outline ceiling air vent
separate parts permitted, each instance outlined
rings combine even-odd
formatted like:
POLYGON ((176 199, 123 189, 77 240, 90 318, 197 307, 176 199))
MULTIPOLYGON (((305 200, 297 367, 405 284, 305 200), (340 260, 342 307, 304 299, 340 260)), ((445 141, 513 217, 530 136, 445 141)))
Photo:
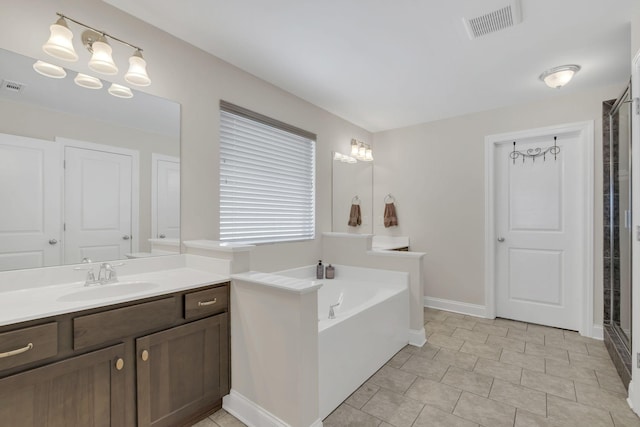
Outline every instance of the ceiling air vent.
POLYGON ((504 7, 471 19, 462 18, 469 37, 472 40, 479 37, 508 28, 520 23, 522 19, 520 4, 520 0, 515 0, 504 7))
POLYGON ((22 83, 7 80, 3 80, 0 89, 5 90, 10 92, 19 93, 23 90, 24 86, 22 83))

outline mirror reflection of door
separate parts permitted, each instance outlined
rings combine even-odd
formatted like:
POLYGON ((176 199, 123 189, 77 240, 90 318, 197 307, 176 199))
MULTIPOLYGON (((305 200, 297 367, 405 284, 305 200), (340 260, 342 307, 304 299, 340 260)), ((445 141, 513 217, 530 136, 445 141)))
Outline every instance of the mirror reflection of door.
POLYGON ((152 154, 152 237, 163 239, 179 239, 180 235, 180 158, 153 153, 152 154))
POLYGON ((64 201, 64 249, 65 263, 79 263, 85 258, 95 261, 102 261, 126 258, 124 254, 132 252, 137 233, 134 233, 133 210, 137 203, 137 193, 134 178, 137 173, 137 156, 130 150, 92 144, 85 144, 87 148, 66 145, 64 151, 65 160, 64 187, 65 194, 64 201))
POLYGON ((61 254, 61 183, 59 171, 60 157, 58 146, 52 142, 0 133, 0 198, 2 205, 0 212, 0 271, 13 269, 51 266, 60 264, 61 254))

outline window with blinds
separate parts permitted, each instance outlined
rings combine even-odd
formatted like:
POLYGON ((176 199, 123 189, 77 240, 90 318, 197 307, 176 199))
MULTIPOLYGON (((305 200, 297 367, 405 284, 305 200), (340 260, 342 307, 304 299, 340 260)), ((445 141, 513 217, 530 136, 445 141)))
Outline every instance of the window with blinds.
POLYGON ((220 110, 220 241, 258 244, 313 239, 315 234, 315 135, 223 101, 220 110))

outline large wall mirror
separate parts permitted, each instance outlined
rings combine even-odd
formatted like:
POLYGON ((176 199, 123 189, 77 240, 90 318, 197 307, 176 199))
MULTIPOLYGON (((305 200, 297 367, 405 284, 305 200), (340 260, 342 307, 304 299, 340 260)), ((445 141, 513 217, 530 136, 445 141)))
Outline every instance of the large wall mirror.
POLYGON ((365 162, 359 161, 351 163, 347 161, 338 153, 332 153, 332 231, 362 234, 373 234, 372 202, 373 198, 373 162, 365 162), (358 205, 360 213, 360 225, 349 225, 353 210, 353 205, 358 205))
POLYGON ((179 252, 180 220, 180 104, 136 91, 131 99, 117 98, 107 92, 111 82, 103 81, 102 89, 87 89, 74 83, 77 72, 66 70, 66 76, 58 79, 42 76, 33 70, 34 59, 0 49, 0 180, 0 271, 78 263, 84 260, 107 261, 179 252))

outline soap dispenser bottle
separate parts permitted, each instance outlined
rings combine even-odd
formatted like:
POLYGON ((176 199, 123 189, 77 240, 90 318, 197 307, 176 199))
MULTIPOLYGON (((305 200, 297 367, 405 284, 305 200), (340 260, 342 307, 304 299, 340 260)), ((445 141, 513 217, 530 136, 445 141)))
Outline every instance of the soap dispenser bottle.
POLYGON ((333 267, 330 263, 326 268, 326 279, 334 279, 335 277, 335 267, 333 267))
POLYGON ((320 259, 317 266, 317 270, 316 275, 317 279, 323 279, 324 277, 324 267, 321 260, 320 259))

